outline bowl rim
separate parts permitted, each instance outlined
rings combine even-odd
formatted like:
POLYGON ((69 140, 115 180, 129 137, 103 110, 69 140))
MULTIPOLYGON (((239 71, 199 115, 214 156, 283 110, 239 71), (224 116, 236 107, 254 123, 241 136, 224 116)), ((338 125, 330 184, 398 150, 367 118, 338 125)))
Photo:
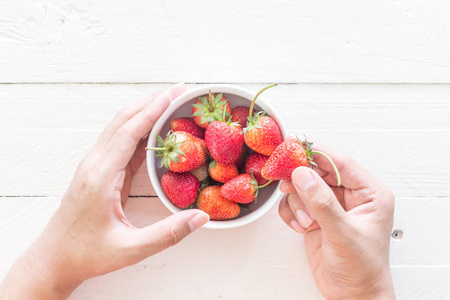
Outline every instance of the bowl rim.
MULTIPOLYGON (((208 94, 209 90, 213 93, 233 94, 251 101, 256 94, 239 86, 226 84, 212 84, 200 86, 188 91, 174 99, 166 110, 154 125, 150 133, 147 146, 152 147, 156 146, 156 135, 159 134, 163 126, 171 115, 182 105, 189 101, 202 95, 208 94)), ((264 204, 254 211, 242 217, 234 219, 222 221, 210 221, 202 227, 204 228, 217 229, 223 229, 239 227, 255 221, 267 213, 281 198, 283 194, 279 189, 280 182, 278 182, 273 193, 269 197, 264 204)), ((173 213, 181 211, 181 209, 175 206, 168 198, 162 189, 156 170, 156 159, 153 151, 146 151, 146 161, 148 174, 152 185, 157 195, 163 204, 173 213)), ((257 104, 270 116, 278 123, 283 139, 286 139, 287 133, 285 126, 281 119, 274 109, 265 101, 263 97, 258 97, 257 104)))

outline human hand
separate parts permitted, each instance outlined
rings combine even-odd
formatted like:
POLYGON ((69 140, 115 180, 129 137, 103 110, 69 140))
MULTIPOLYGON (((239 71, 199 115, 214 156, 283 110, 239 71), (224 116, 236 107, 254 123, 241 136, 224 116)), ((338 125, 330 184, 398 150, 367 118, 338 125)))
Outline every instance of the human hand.
POLYGON ((122 109, 105 129, 92 149, 81 162, 67 191, 63 197, 60 206, 41 235, 34 243, 18 260, 8 274, 0 288, 0 299, 33 299, 56 299, 65 298, 83 281, 89 278, 107 273, 136 263, 177 243, 193 231, 207 223, 209 219, 208 215, 198 210, 187 210, 173 215, 150 226, 140 229, 136 228, 128 222, 123 210, 129 195, 132 179, 145 158, 145 149, 148 133, 156 121, 169 105, 171 100, 185 92, 186 88, 184 84, 178 84, 165 91, 122 109))
POLYGON ((314 161, 319 167, 314 171, 305 167, 297 168, 292 175, 292 181, 283 181, 280 190, 288 195, 281 200, 279 207, 279 214, 286 224, 299 233, 303 234, 306 251, 314 279, 321 293, 328 299, 395 299, 389 264, 389 255, 390 233, 393 225, 394 195, 386 186, 353 160, 343 154, 321 147, 313 148, 325 152, 332 158, 340 173, 343 185, 337 188, 335 171, 326 159, 319 155, 314 156, 314 161))

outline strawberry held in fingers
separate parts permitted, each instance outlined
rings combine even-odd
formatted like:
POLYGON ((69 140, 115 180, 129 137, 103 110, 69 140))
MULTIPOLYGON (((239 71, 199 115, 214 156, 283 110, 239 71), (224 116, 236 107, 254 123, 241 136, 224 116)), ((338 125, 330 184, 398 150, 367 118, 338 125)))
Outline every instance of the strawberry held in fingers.
POLYGON ((315 166, 312 155, 319 154, 327 158, 333 167, 337 178, 337 185, 340 186, 341 182, 340 175, 335 165, 329 156, 322 152, 311 149, 312 145, 313 144, 306 141, 302 141, 297 138, 289 138, 278 146, 262 169, 261 173, 264 178, 271 180, 282 180, 291 179, 293 171, 300 166, 306 166, 311 167, 315 166))
POLYGON ((245 173, 251 175, 252 173, 254 177, 259 185, 263 185, 270 181, 266 179, 260 174, 262 169, 266 163, 268 161, 269 157, 256 152, 253 152, 253 153, 249 155, 246 161, 245 166, 245 173))
POLYGON ((253 108, 256 100, 259 95, 264 91, 268 89, 277 85, 278 84, 274 84, 266 87, 259 91, 253 100, 251 106, 250 105, 249 117, 245 131, 244 129, 245 142, 248 147, 257 152, 267 156, 270 156, 279 144, 283 143, 281 132, 277 123, 273 118, 264 115, 264 112, 260 112, 254 115, 252 115, 253 108))
POLYGON ((161 185, 163 189, 167 196, 174 205, 180 208, 185 208, 189 206, 194 203, 196 199, 198 194, 198 190, 200 186, 200 182, 197 177, 190 173, 175 173, 170 171, 163 174, 161 181, 161 185))
POLYGON ((225 96, 222 93, 218 94, 212 94, 210 90, 209 95, 205 96, 199 97, 195 104, 193 104, 192 115, 194 120, 197 125, 201 127, 206 129, 210 123, 216 120, 222 120, 224 119, 223 115, 230 116, 231 112, 231 107, 229 102, 225 96))
POLYGON ((211 178, 219 182, 224 183, 230 180, 239 175, 238 169, 237 168, 235 164, 227 165, 214 161, 212 161, 209 166, 209 173, 211 177, 211 178))
POLYGON ((251 175, 247 174, 242 174, 232 179, 223 185, 220 190, 222 196, 231 201, 238 203, 246 204, 251 202, 255 200, 257 196, 258 189, 265 187, 267 184, 259 187, 257 182, 251 175))
POLYGON ((205 139, 206 145, 213 159, 223 164, 232 164, 237 161, 241 154, 244 141, 243 131, 237 123, 233 123, 221 121, 215 121, 210 123, 205 132, 205 139))
POLYGON ((226 220, 231 219, 237 217, 240 213, 240 208, 238 204, 229 200, 225 199, 220 193, 220 186, 209 186, 202 190, 198 197, 197 204, 197 208, 205 212, 209 215, 211 220, 226 220))
POLYGON ((204 137, 205 129, 199 126, 195 123, 193 118, 185 117, 180 117, 182 118, 173 119, 170 123, 170 128, 173 132, 180 131, 184 131, 189 133, 196 137, 201 138, 199 139, 204 139, 204 137))
POLYGON ((161 162, 160 167, 164 166, 172 172, 179 172, 181 173, 190 171, 198 168, 205 163, 207 154, 205 148, 205 143, 203 140, 183 131, 173 132, 169 131, 165 140, 163 140, 158 134, 157 139, 158 147, 148 147, 147 150, 157 151, 156 157, 161 157, 161 162))

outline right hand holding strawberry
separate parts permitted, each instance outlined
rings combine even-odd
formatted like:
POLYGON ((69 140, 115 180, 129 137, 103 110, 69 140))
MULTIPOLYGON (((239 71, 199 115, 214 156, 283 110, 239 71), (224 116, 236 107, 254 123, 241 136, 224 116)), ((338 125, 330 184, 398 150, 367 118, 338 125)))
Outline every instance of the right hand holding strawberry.
POLYGON ((304 235, 304 241, 309 262, 315 281, 323 295, 328 299, 395 299, 389 264, 389 253, 390 233, 393 225, 394 195, 386 186, 353 160, 339 153, 327 149, 342 177, 342 186, 338 187, 335 171, 324 156, 314 157, 318 167, 315 171, 305 167, 299 167, 292 173, 292 180, 283 181, 280 190, 289 194, 280 201, 279 212, 281 217, 291 228, 304 235))

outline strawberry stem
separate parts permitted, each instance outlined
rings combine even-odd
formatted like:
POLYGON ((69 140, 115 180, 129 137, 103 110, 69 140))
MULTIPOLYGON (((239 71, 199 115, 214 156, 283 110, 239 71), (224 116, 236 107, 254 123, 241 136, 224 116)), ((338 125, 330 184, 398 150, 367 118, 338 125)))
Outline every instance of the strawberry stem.
POLYGON ((277 83, 265 87, 258 92, 252 101, 249 112, 249 118, 251 125, 256 125, 253 122, 252 114, 253 112, 253 108, 256 101, 256 100, 261 93, 268 89, 272 87, 274 87, 278 85, 278 83, 277 83))
POLYGON ((263 188, 267 186, 272 183, 273 180, 268 181, 266 184, 265 184, 261 186, 256 187, 259 188, 257 189, 263 188))
POLYGON ((341 179, 340 174, 335 164, 330 157, 326 154, 320 151, 315 150, 311 150, 311 152, 310 152, 312 155, 319 154, 325 157, 329 161, 333 168, 335 172, 337 179, 337 185, 338 187, 341 186, 341 179))

